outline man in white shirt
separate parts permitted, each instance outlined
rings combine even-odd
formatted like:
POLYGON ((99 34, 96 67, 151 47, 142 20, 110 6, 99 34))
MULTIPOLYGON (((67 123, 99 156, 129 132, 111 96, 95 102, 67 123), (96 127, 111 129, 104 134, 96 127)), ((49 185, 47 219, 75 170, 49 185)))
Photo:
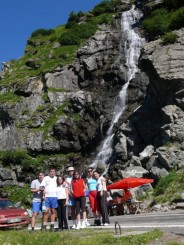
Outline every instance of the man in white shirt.
POLYGON ((47 229, 46 228, 48 219, 49 210, 51 213, 51 221, 50 230, 53 231, 54 231, 54 225, 56 213, 57 203, 57 181, 56 183, 57 178, 55 175, 55 170, 54 168, 50 168, 49 171, 49 175, 43 178, 43 179, 40 185, 41 190, 43 190, 44 191, 46 210, 43 217, 43 224, 42 229, 43 231, 47 229))
POLYGON ((32 231, 34 231, 36 217, 39 211, 41 211, 42 201, 43 194, 41 190, 40 189, 40 185, 44 177, 44 175, 41 171, 38 175, 38 179, 33 180, 31 183, 31 191, 33 194, 32 207, 32 211, 33 213, 31 223, 32 227, 32 231))

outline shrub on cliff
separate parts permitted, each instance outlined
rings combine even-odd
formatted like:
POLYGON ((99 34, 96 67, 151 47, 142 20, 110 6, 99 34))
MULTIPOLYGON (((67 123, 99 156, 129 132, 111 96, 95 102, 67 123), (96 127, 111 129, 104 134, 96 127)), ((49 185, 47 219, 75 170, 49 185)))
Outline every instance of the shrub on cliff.
POLYGON ((52 34, 53 32, 54 34, 54 29, 45 29, 41 28, 43 29, 39 29, 35 31, 31 34, 31 37, 43 36, 47 36, 52 34))
POLYGON ((93 14, 96 16, 104 13, 108 13, 112 12, 112 10, 111 5, 109 1, 103 1, 97 5, 93 8, 93 14))
POLYGON ((80 40, 75 33, 69 32, 68 33, 64 33, 60 36, 59 41, 61 45, 78 45, 80 44, 80 40))
POLYGON ((79 25, 77 24, 71 28, 66 32, 61 35, 59 39, 60 44, 63 45, 78 45, 80 44, 82 40, 90 38, 95 32, 97 28, 97 25, 94 23, 90 22, 88 23, 84 23, 79 25))
POLYGON ((29 156, 28 155, 26 151, 22 150, 16 150, 14 151, 1 151, 0 154, 0 159, 3 165, 8 166, 10 164, 19 164, 21 165, 23 160, 28 159, 29 156))
POLYGON ((184 7, 181 8, 172 13, 170 20, 170 22, 169 26, 172 30, 177 29, 178 29, 184 26, 184 7))
POLYGON ((93 13, 96 17, 97 16, 101 14, 108 13, 112 13, 116 11, 117 7, 121 5, 122 4, 121 0, 113 0, 109 1, 105 0, 107 1, 103 1, 97 5, 93 8, 93 13))
POLYGON ((176 42, 178 35, 176 33, 170 32, 168 33, 166 33, 162 38, 162 43, 165 44, 171 44, 176 42))
POLYGON ((168 31, 169 25, 169 20, 168 22, 169 17, 169 13, 166 9, 162 8, 163 9, 160 9, 153 11, 150 18, 144 20, 143 23, 143 27, 153 36, 155 36, 162 35, 168 31))
POLYGON ((67 29, 70 28, 80 21, 80 18, 86 15, 81 11, 79 11, 76 15, 76 13, 72 11, 69 16, 67 23, 65 26, 67 29))
POLYGON ((165 5, 170 9, 175 9, 180 7, 184 5, 184 1, 182 0, 164 0, 164 5, 165 5))

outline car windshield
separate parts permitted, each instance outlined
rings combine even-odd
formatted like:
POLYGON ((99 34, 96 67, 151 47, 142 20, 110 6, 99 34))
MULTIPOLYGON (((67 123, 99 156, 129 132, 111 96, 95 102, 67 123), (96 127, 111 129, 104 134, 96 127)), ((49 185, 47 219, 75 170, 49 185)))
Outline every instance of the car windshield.
POLYGON ((12 201, 8 200, 0 200, 0 209, 5 209, 13 207, 15 207, 15 205, 12 201))

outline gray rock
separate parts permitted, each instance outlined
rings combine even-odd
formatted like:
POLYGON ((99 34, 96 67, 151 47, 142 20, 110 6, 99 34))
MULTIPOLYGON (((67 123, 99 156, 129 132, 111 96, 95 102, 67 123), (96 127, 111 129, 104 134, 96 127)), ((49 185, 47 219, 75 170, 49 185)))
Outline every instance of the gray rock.
POLYGON ((0 179, 4 181, 5 180, 12 180, 12 171, 11 170, 7 170, 2 168, 0 168, 0 179))
POLYGON ((150 171, 151 178, 156 179, 154 180, 159 180, 160 179, 168 174, 168 171, 164 168, 157 166, 159 167, 156 166, 154 167, 152 167, 150 171))
POLYGON ((48 73, 45 75, 46 85, 49 88, 62 89, 65 91, 75 91, 78 89, 78 85, 77 76, 74 74, 73 69, 66 67, 64 67, 64 68, 58 71, 56 71, 53 73, 48 73))
POLYGON ((141 167, 137 166, 131 166, 129 167, 128 167, 124 170, 126 171, 121 171, 122 175, 124 178, 127 177, 136 177, 140 178, 143 177, 144 173, 145 174, 149 172, 145 169, 141 167))
POLYGON ((149 145, 140 153, 139 152, 140 160, 140 161, 144 161, 143 162, 148 160, 152 155, 154 152, 154 146, 150 145, 149 145))

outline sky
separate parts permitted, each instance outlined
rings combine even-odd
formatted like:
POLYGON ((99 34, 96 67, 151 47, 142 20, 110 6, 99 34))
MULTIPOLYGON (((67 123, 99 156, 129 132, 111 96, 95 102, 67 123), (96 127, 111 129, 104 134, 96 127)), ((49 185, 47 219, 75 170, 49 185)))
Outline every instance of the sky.
POLYGON ((77 12, 81 11, 86 12, 92 9, 96 5, 103 0, 0 0, 0 30, 1 34, 0 37, 0 68, 1 66, 1 62, 8 61, 11 59, 17 59, 23 55, 26 44, 27 39, 30 37, 32 32, 38 29, 43 28, 47 29, 54 28, 67 22, 69 15, 71 11, 77 12))

